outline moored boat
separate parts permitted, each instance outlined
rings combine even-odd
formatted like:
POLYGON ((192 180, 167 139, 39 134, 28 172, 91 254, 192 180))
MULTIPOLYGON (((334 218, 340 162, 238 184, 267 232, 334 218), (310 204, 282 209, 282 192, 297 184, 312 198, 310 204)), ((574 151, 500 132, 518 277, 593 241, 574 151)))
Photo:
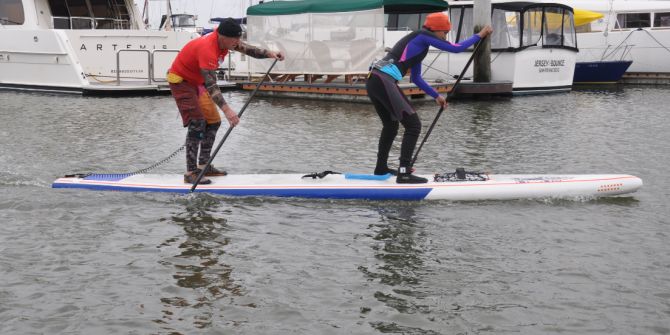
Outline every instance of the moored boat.
POLYGON ((631 83, 670 83, 670 25, 670 1, 628 0, 545 0, 558 2, 578 8, 600 13, 604 16, 577 28, 577 35, 580 51, 577 58, 577 62, 612 61, 633 61, 623 77, 624 82, 631 83))
MULTIPOLYGON (((573 11, 571 7, 554 3, 492 1, 492 25, 494 32, 491 36, 491 81, 511 81, 514 95, 542 93, 563 92, 571 91, 574 69, 578 49, 575 33, 573 11)), ((432 50, 425 59, 430 66, 424 76, 429 79, 445 79, 457 74, 471 56, 471 52, 453 54, 432 50)), ((474 5, 472 1, 457 1, 450 4, 449 13, 452 23, 452 28, 448 40, 456 42, 468 38, 474 30, 473 19, 473 9, 474 5)), ((406 18, 398 18, 398 22, 407 22, 406 18)), ((472 70, 468 70, 466 76, 472 76, 472 70)), ((420 18, 411 22, 421 22, 420 18)))
POLYGON ((623 60, 619 61, 601 61, 579 62, 576 63, 575 72, 573 82, 576 84, 612 84, 620 82, 624 74, 633 62, 629 60, 623 60))
POLYGON ((22 90, 53 91, 83 94, 105 94, 142 92, 151 93, 167 89, 165 74, 180 47, 199 34, 183 31, 154 31, 146 30, 137 9, 131 0, 98 0, 76 1, 54 0, 13 0, 0 2, 0 88, 22 90))

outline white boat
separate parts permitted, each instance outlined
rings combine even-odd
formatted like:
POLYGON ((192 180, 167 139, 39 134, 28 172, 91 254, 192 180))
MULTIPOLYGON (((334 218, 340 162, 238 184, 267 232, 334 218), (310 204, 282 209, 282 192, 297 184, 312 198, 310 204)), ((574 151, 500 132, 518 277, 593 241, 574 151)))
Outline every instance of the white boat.
MULTIPOLYGON (((513 86, 513 95, 571 91, 575 64, 578 51, 575 34, 573 12, 571 7, 558 4, 530 2, 492 1, 492 25, 494 32, 491 36, 491 81, 511 81, 513 86)), ((432 48, 424 61, 424 67, 428 67, 423 74, 425 79, 447 81, 459 74, 470 57, 472 52, 464 52, 457 54, 443 52, 432 48)), ((450 2, 449 11, 452 27, 448 40, 454 42, 469 38, 474 30, 473 21, 473 1, 456 1, 450 2)), ((392 45, 410 30, 417 30, 424 20, 426 14, 416 15, 399 14, 388 19, 385 45, 392 45)), ((473 72, 471 67, 466 73, 466 77, 471 77, 473 72)))
POLYGON ((102 94, 139 92, 154 92, 167 89, 165 78, 166 72, 180 48, 199 34, 183 31, 147 31, 132 0, 95 0, 77 1, 55 0, 2 0, 0 4, 0 88, 22 90, 52 91, 91 94, 102 94))
MULTIPOLYGON (((631 175, 614 175, 610 174, 588 175, 489 175, 478 173, 467 173, 463 171, 438 175, 423 175, 431 181, 424 184, 397 184, 391 175, 380 176, 352 174, 334 174, 327 171, 308 175, 294 174, 275 174, 231 175, 223 177, 210 177, 212 184, 196 186, 195 192, 205 192, 230 196, 321 198, 326 199, 410 200, 448 200, 457 201, 549 198, 578 199, 615 196, 634 192, 642 186, 642 179, 631 175)), ((157 174, 95 174, 93 175, 72 175, 57 179, 52 185, 53 188, 68 188, 104 191, 153 192, 188 193, 193 185, 183 183, 183 176, 178 174, 165 175, 157 174)))
POLYGON ((603 14, 603 18, 594 21, 577 29, 577 35, 580 52, 577 58, 579 62, 606 61, 632 61, 632 65, 627 70, 627 76, 647 77, 651 79, 657 76, 670 80, 670 1, 626 0, 554 0, 576 8, 583 9, 603 14))
MULTIPOLYGON (((253 43, 272 45, 288 54, 285 66, 294 68, 280 70, 304 74, 339 75, 366 73, 370 62, 376 57, 382 57, 384 48, 389 48, 409 32, 420 29, 427 12, 441 9, 436 5, 418 15, 415 4, 413 10, 396 10, 399 2, 395 1, 390 5, 386 6, 375 11, 362 12, 348 16, 344 13, 317 13, 291 20, 287 15, 258 14, 260 7, 273 7, 278 1, 251 7, 248 11, 250 25, 249 36, 253 43), (332 43, 327 52, 315 47, 315 43, 332 43), (317 36, 324 27, 328 28, 329 36, 317 36), (363 20, 355 17, 363 14, 370 15, 363 20), (361 41, 361 46, 353 45, 353 41, 361 41), (283 38, 279 44, 277 38, 283 38)), ((531 2, 505 2, 497 0, 492 5, 492 23, 494 30, 492 37, 492 81, 512 82, 514 94, 561 92, 571 91, 577 51, 572 9, 566 5, 531 2), (525 21, 518 19, 525 16, 525 21)), ((424 60, 424 78, 430 81, 450 82, 461 72, 472 52, 454 54, 432 49, 424 60)), ((451 2, 448 11, 452 19, 452 29, 449 40, 455 42, 471 37, 473 29, 473 1, 451 2)), ((242 77, 264 72, 267 63, 256 61, 249 62, 239 55, 233 55, 236 68, 233 75, 242 77)), ((465 76, 470 79, 473 71, 471 66, 465 76)))

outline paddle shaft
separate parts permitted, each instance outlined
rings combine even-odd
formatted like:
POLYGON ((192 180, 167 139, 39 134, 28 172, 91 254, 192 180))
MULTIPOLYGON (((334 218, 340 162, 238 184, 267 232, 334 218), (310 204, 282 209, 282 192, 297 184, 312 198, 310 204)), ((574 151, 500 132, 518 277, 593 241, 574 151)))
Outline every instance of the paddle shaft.
MULTIPOLYGON (((205 173, 213 161, 215 157, 225 141, 232 131, 234 127, 228 127, 227 131, 223 137, 210 157, 204 168, 200 172, 197 177, 193 185, 190 190, 190 192, 194 192, 194 191, 203 177, 205 173)), ((270 72, 278 61, 276 58, 263 77, 261 79, 254 89, 244 105, 241 109, 237 115, 240 119, 254 96, 269 75, 270 72)))
MULTIPOLYGON (((479 49, 483 43, 484 38, 478 42, 472 54, 455 83, 452 87, 450 91, 447 95, 447 100, 452 97, 456 94, 456 89, 461 81, 466 72, 473 60, 479 49)), ((432 123, 427 131, 414 156, 411 162, 411 166, 413 166, 417 159, 419 153, 430 135, 438 120, 445 108, 441 106, 438 112, 432 123)))

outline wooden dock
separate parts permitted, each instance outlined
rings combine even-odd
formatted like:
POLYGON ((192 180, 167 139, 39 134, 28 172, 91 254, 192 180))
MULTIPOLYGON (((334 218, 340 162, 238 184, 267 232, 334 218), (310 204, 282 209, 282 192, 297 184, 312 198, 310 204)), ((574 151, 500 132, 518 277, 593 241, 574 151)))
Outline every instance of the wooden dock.
MULTIPOLYGON (((265 96, 321 100, 329 100, 355 102, 369 102, 364 80, 360 80, 354 83, 340 82, 321 82, 306 80, 307 81, 266 82, 261 85, 257 94, 265 96)), ((457 89, 456 97, 463 98, 475 98, 479 96, 487 96, 512 95, 512 82, 506 81, 486 83, 475 83, 463 80, 457 89)), ((433 100, 415 85, 408 82, 400 82, 399 87, 410 100, 433 100)), ((454 83, 427 82, 438 92, 445 95, 450 92, 454 83)), ((244 90, 254 90, 258 82, 238 82, 238 87, 244 90)))

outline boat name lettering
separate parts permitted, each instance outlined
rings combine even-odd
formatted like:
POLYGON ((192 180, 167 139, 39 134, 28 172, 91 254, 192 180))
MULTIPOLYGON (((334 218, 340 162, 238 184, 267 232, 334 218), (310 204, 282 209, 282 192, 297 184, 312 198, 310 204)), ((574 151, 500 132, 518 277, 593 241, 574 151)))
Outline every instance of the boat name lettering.
POLYGON ((554 59, 550 60, 542 59, 537 59, 539 60, 535 60, 535 67, 548 67, 546 66, 559 67, 557 66, 564 67, 565 65, 565 60, 563 59, 554 59))
POLYGON ((551 60, 543 59, 536 59, 535 62, 534 66, 539 69, 537 70, 541 73, 548 72, 560 72, 560 67, 564 67, 565 65, 565 60, 563 59, 549 59, 551 60))
MULTIPOLYGON (((94 49, 97 51, 103 51, 103 49, 110 48, 115 51, 123 48, 128 49, 149 49, 153 50, 160 49, 168 49, 167 45, 160 45, 158 46, 154 45, 150 47, 146 45, 139 45, 127 44, 123 45, 117 44, 112 44, 106 45, 100 44, 96 44, 94 49)), ((80 51, 88 51, 90 47, 86 43, 82 43, 80 47, 80 51)))
MULTIPOLYGON (((144 73, 144 70, 142 69, 128 69, 124 70, 120 70, 119 73, 144 73)), ((111 73, 116 73, 116 70, 112 68, 111 73)))

